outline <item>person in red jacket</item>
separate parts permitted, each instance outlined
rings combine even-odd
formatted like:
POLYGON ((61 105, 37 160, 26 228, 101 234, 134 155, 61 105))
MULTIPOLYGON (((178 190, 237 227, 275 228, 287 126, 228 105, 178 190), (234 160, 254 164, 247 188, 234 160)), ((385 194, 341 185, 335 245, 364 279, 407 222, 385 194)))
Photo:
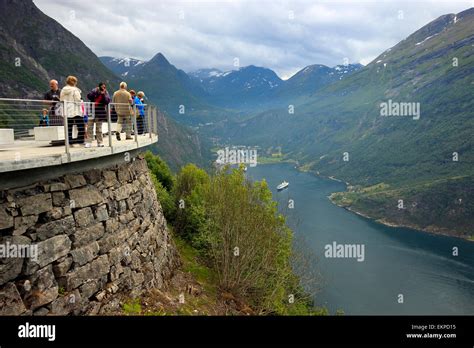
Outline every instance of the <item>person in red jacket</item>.
POLYGON ((86 148, 90 148, 92 144, 94 124, 96 125, 96 136, 98 147, 103 147, 102 123, 107 121, 107 109, 109 104, 111 100, 108 92, 106 88, 106 83, 100 82, 97 87, 88 93, 87 97, 89 101, 93 103, 92 110, 95 111, 93 115, 89 115, 88 121, 87 134, 87 140, 85 146, 86 148))

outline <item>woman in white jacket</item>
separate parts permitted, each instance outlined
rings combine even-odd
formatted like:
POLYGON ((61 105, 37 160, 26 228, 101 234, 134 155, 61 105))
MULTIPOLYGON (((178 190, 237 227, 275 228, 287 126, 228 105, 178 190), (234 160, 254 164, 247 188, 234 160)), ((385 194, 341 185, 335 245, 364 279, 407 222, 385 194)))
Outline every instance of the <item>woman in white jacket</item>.
POLYGON ((66 80, 66 86, 61 90, 60 99, 61 102, 64 102, 64 111, 63 115, 68 118, 68 137, 70 145, 77 144, 84 144, 85 128, 85 124, 82 111, 81 104, 81 90, 76 87, 78 81, 76 77, 72 76, 68 76, 66 80), (72 139, 72 131, 75 124, 78 130, 78 135, 76 139, 72 139))

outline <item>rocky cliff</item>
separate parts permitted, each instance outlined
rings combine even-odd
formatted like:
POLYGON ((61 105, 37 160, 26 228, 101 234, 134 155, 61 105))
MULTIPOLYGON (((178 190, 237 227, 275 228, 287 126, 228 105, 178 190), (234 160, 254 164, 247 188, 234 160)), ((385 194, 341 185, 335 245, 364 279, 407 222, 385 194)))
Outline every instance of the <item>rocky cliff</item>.
POLYGON ((129 161, 102 168, 70 173, 43 182, 39 181, 27 186, 12 188, 0 191, 0 272, 0 315, 75 315, 104 313, 111 299, 125 293, 135 297, 150 288, 164 288, 180 261, 173 244, 144 159, 137 157, 129 161))

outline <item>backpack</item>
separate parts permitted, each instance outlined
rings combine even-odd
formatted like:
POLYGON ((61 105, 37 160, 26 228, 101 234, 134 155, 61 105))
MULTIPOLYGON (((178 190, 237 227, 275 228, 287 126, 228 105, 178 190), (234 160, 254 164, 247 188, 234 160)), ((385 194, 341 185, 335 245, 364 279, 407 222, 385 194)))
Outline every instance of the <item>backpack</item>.
POLYGON ((62 117, 64 116, 63 107, 63 103, 59 102, 58 102, 53 105, 54 110, 54 115, 62 117))

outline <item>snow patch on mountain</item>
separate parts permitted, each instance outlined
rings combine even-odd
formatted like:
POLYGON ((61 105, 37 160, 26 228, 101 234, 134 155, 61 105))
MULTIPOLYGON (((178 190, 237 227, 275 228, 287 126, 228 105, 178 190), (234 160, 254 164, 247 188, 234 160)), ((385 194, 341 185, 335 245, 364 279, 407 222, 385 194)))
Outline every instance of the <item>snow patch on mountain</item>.
POLYGON ((415 45, 419 46, 417 45, 421 45, 428 40, 433 37, 439 34, 433 34, 435 35, 431 35, 427 37, 423 40, 415 44, 415 45))

